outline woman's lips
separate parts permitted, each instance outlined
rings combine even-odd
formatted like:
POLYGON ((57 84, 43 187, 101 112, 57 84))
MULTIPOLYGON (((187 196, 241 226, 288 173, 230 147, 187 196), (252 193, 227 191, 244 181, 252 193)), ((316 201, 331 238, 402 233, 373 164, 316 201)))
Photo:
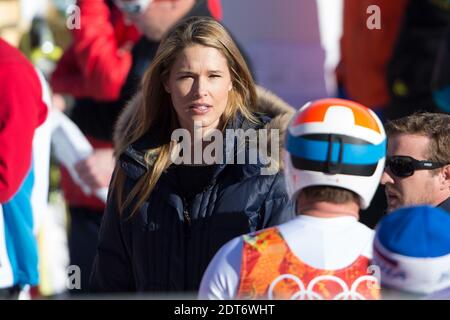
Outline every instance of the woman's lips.
POLYGON ((196 104, 189 107, 189 110, 195 114, 200 115, 208 113, 212 108, 212 106, 207 104, 196 104))

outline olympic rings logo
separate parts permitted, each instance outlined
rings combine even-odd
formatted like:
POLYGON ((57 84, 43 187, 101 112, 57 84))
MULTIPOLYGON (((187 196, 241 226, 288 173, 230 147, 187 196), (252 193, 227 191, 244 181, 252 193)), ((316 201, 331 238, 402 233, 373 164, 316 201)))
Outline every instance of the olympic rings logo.
POLYGON ((354 281, 350 288, 348 286, 341 278, 331 275, 325 275, 319 276, 311 280, 306 288, 304 284, 297 276, 290 274, 284 274, 277 277, 270 285, 268 291, 268 299, 274 300, 274 289, 279 282, 283 280, 291 280, 295 282, 300 289, 291 296, 289 300, 324 300, 325 298, 320 294, 314 291, 313 288, 319 283, 323 281, 331 281, 337 283, 343 291, 333 297, 333 300, 366 300, 366 298, 360 293, 357 290, 360 284, 365 281, 378 284, 378 280, 376 277, 369 275, 365 275, 358 278, 354 281))

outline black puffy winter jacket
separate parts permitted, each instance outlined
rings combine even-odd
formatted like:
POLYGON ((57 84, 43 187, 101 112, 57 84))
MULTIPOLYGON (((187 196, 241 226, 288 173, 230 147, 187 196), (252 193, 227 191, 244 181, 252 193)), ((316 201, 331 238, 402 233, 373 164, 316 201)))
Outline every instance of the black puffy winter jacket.
MULTIPOLYGON (((125 212, 119 215, 115 206, 116 200, 114 195, 110 195, 100 231, 98 250, 91 277, 91 292, 120 292, 135 291, 142 292, 197 291, 203 274, 211 259, 221 246, 236 236, 282 223, 294 217, 294 211, 286 192, 284 178, 281 171, 272 175, 261 175, 261 164, 225 164, 218 165, 208 186, 188 203, 179 195, 174 174, 174 165, 168 168, 163 174, 148 199, 131 219, 127 219, 129 214, 125 212)), ((256 129, 268 129, 279 128, 281 136, 292 113, 292 109, 278 98, 265 91, 258 90, 259 107, 268 117, 262 118, 265 124, 256 129)), ((129 191, 146 170, 140 150, 146 150, 146 141, 133 144, 120 158, 119 165, 126 175, 125 192, 129 191)), ((120 135, 121 130, 134 106, 135 100, 127 108, 120 118, 116 134, 120 135)), ((232 125, 235 129, 248 126, 241 116, 232 125)))

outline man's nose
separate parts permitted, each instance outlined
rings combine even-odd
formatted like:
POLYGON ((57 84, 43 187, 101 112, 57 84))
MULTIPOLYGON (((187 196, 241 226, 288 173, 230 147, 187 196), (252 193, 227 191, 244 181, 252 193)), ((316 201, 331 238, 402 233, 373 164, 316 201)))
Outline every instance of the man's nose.
POLYGON ((386 185, 388 183, 392 183, 390 184, 394 183, 394 179, 391 176, 387 171, 386 168, 385 168, 382 175, 380 183, 383 185, 386 185))

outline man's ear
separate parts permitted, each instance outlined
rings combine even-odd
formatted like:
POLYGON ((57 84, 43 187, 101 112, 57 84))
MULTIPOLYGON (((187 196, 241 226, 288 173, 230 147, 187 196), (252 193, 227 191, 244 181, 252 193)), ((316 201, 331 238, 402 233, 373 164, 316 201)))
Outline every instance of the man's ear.
POLYGON ((443 167, 443 183, 450 191, 450 164, 443 167))
POLYGON ((439 178, 440 190, 446 190, 450 191, 450 165, 445 165, 445 166, 441 168, 438 175, 439 175, 439 178))

